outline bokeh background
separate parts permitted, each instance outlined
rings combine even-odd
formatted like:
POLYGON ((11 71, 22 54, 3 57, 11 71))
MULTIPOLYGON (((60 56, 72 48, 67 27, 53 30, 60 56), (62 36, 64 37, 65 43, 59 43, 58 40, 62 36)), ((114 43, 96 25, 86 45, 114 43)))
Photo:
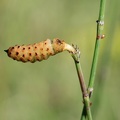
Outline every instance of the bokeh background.
MULTIPOLYGON (((83 105, 82 101, 81 92, 77 75, 75 68, 74 62, 70 55, 66 52, 61 53, 49 58, 48 60, 40 62, 33 63, 24 63, 18 62, 8 58, 4 50, 11 46, 18 44, 28 44, 38 42, 50 38, 50 39, 57 38, 64 39, 68 43, 78 45, 80 49, 81 53, 81 63, 85 79, 87 85, 89 77, 92 59, 94 48, 96 32, 96 21, 98 18, 99 10, 99 6, 100 0, 86 1, 88 0, 74 0, 76 1, 68 0, 4 0, 0 0, 0 120, 79 120, 80 118, 83 105)), ((120 120, 119 106, 120 108, 120 9, 119 11, 120 0, 107 0, 106 6, 105 19, 105 28, 104 26, 105 39, 101 41, 100 51, 95 84, 94 93, 92 99, 92 110, 93 118, 97 120, 120 120)))

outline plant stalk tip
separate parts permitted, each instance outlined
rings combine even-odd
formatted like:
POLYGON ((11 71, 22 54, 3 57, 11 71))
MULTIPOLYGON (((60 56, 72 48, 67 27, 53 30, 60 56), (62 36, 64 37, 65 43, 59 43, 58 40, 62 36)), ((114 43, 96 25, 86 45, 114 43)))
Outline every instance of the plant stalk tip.
POLYGON ((3 50, 7 53, 9 51, 7 50, 3 50))

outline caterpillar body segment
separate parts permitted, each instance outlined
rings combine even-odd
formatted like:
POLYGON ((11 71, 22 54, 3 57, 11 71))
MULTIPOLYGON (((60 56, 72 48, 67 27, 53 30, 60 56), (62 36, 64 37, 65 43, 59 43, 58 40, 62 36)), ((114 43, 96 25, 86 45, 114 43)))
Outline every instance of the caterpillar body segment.
POLYGON ((24 45, 20 46, 18 45, 11 47, 7 50, 4 51, 7 52, 8 56, 15 60, 24 62, 28 62, 28 61, 32 63, 34 63, 36 61, 40 61, 48 59, 49 56, 52 56, 56 54, 66 50, 71 53, 75 53, 76 51, 76 49, 72 46, 66 43, 62 40, 60 40, 57 38, 52 40, 48 39, 47 40, 37 43, 28 45, 24 45))

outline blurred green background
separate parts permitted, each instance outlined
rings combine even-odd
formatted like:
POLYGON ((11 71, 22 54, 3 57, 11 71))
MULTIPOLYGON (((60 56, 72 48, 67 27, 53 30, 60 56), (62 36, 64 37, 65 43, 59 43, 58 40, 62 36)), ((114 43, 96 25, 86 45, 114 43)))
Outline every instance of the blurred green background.
MULTIPOLYGON (((95 0, 91 1, 83 0, 76 0, 74 1, 66 0, 0 0, 0 120, 79 120, 80 118, 83 105, 79 83, 76 72, 74 62, 70 55, 66 52, 61 53, 49 58, 48 60, 40 62, 33 63, 24 63, 18 62, 8 58, 4 50, 11 46, 18 44, 18 45, 27 44, 38 42, 50 38, 50 39, 57 38, 64 39, 68 43, 78 45, 80 49, 81 53, 81 63, 85 79, 86 84, 88 83, 94 47, 95 42, 96 28, 96 20, 98 19, 99 7, 99 1, 95 0)), ((120 0, 107 0, 106 7, 104 32, 106 36, 104 40, 101 41, 101 44, 95 84, 94 93, 92 99, 92 112, 94 120, 120 120, 120 115, 119 111, 120 103, 120 57, 120 10, 119 11, 120 0)))

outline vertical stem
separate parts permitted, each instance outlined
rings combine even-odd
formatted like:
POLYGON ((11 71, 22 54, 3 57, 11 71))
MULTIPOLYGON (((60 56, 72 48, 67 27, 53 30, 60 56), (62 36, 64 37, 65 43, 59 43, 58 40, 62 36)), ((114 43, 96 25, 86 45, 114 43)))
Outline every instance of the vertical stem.
POLYGON ((85 84, 83 75, 81 67, 80 62, 76 62, 75 60, 75 64, 78 76, 80 85, 81 87, 82 94, 83 96, 87 96, 87 89, 85 84))
MULTIPOLYGON (((96 40, 94 52, 93 59, 92 63, 90 76, 89 80, 88 89, 89 97, 91 97, 91 93, 93 92, 93 88, 95 80, 96 69, 98 60, 99 50, 100 44, 100 40, 104 38, 104 34, 103 36, 102 33, 104 25, 104 21, 105 7, 106 0, 102 0, 100 1, 100 5, 99 16, 97 22, 97 27, 96 40)), ((85 105, 84 105, 82 113, 81 120, 85 120, 86 118, 86 114, 87 116, 85 109, 85 105)))
MULTIPOLYGON (((99 17, 97 23, 97 27, 96 40, 94 52, 92 65, 91 70, 89 82, 88 86, 88 90, 94 90, 93 89, 95 79, 96 69, 98 60, 99 50, 100 44, 100 40, 104 38, 104 34, 103 36, 102 33, 104 26, 104 18, 105 8, 105 4, 106 0, 101 0, 100 5, 99 17)), ((92 91, 88 91, 90 92, 92 91)))
POLYGON ((99 52, 100 41, 98 40, 96 40, 94 52, 92 65, 91 68, 90 78, 89 79, 88 90, 91 90, 88 92, 92 92, 95 78, 96 70, 98 58, 99 52))
POLYGON ((77 59, 77 61, 75 55, 73 54, 72 56, 75 62, 75 64, 78 76, 79 80, 82 93, 83 97, 83 98, 85 109, 87 116, 88 120, 92 120, 92 118, 90 106, 90 102, 89 97, 86 86, 84 81, 84 77, 82 71, 80 63, 80 60, 77 59))

